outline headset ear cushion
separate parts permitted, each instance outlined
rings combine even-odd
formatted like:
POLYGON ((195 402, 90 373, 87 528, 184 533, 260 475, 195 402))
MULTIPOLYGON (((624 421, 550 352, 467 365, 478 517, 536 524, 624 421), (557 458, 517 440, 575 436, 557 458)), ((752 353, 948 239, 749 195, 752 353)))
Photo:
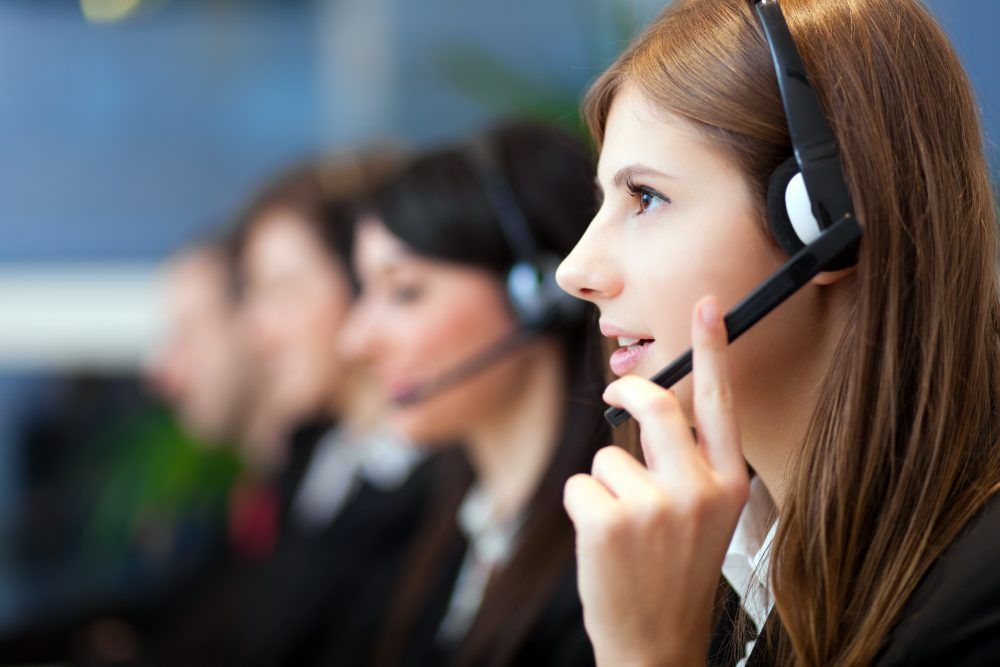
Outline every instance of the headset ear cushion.
POLYGON ((542 279, 538 267, 528 261, 519 261, 512 266, 507 275, 506 283, 508 300, 519 325, 530 328, 545 315, 544 304, 542 300, 542 279))
POLYGON ((805 245, 796 232, 789 217, 786 201, 786 192, 791 181, 799 172, 798 164, 793 157, 780 164, 773 173, 770 180, 766 200, 768 217, 772 232, 778 244, 790 257, 802 249, 805 245))
POLYGON ((581 325, 585 320, 588 311, 586 302, 569 295, 558 286, 554 276, 560 260, 554 256, 543 255, 534 262, 521 261, 516 263, 509 271, 507 277, 507 290, 509 302, 521 328, 530 331, 538 331, 559 328, 570 328, 581 325))

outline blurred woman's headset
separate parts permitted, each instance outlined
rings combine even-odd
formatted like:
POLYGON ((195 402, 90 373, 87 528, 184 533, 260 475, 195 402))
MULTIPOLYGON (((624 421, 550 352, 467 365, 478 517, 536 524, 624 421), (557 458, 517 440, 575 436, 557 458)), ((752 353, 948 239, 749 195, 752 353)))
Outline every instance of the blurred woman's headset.
POLYGON ((481 138, 469 143, 465 153, 468 163, 480 186, 499 227, 515 259, 506 276, 506 286, 509 302, 521 329, 534 332, 582 324, 587 311, 586 303, 569 295, 558 286, 554 275, 562 259, 551 252, 543 251, 536 240, 523 209, 519 204, 508 179, 504 175, 493 148, 481 138))

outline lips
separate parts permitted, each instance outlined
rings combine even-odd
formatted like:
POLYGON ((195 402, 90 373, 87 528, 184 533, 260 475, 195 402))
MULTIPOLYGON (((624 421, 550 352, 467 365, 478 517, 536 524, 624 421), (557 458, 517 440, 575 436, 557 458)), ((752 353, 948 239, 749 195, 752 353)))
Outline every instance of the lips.
POLYGON ((625 375, 635 368, 649 352, 656 339, 647 334, 632 332, 602 320, 600 327, 602 334, 618 341, 619 348, 612 353, 610 360, 610 365, 612 372, 619 376, 625 375))
POLYGON ((643 358, 647 355, 654 341, 650 339, 640 339, 636 343, 621 347, 613 352, 610 359, 610 365, 612 372, 619 376, 625 375, 641 362, 643 358))

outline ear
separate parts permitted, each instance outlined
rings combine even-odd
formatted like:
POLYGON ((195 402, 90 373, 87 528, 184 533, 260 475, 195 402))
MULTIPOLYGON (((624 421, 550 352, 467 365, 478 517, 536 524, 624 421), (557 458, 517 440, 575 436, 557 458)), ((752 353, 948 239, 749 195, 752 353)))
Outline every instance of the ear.
POLYGON ((834 271, 829 271, 821 272, 811 279, 811 284, 822 286, 827 286, 832 285, 855 272, 856 266, 851 266, 846 268, 834 271))

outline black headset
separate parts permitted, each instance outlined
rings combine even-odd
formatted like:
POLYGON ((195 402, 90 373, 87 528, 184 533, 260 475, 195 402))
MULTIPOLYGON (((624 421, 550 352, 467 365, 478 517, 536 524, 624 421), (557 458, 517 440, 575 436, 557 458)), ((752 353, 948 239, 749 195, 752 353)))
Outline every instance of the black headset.
MULTIPOLYGON (((767 200, 769 222, 778 243, 791 256, 790 260, 733 308, 725 317, 729 342, 734 340, 822 271, 846 268, 856 263, 862 233, 845 180, 839 151, 833 131, 825 116, 779 4, 779 0, 756 0, 754 7, 772 57, 794 154, 777 168, 770 178, 767 200)), ((650 379, 657 384, 668 389, 692 371, 693 355, 690 349, 650 379)), ((624 423, 631 415, 621 408, 608 408, 605 418, 614 426, 624 423)))
MULTIPOLYGON (((770 179, 767 197, 767 208, 771 226, 777 241, 789 256, 793 256, 818 238, 837 221, 845 217, 854 217, 854 209, 844 176, 839 152, 832 129, 826 119, 779 4, 778 0, 759 0, 755 5, 773 60, 793 148, 795 154, 777 167, 770 179)), ((823 268, 826 270, 845 268, 857 262, 856 244, 823 268)))
POLYGON ((515 259, 506 276, 506 289, 509 302, 521 331, 535 333, 562 328, 570 328, 583 324, 587 311, 586 303, 570 295, 558 286, 555 275, 561 260, 555 253, 543 251, 536 240, 523 209, 518 202, 508 178, 504 175, 493 145, 482 138, 470 142, 464 152, 468 165, 481 188, 491 211, 515 259))

